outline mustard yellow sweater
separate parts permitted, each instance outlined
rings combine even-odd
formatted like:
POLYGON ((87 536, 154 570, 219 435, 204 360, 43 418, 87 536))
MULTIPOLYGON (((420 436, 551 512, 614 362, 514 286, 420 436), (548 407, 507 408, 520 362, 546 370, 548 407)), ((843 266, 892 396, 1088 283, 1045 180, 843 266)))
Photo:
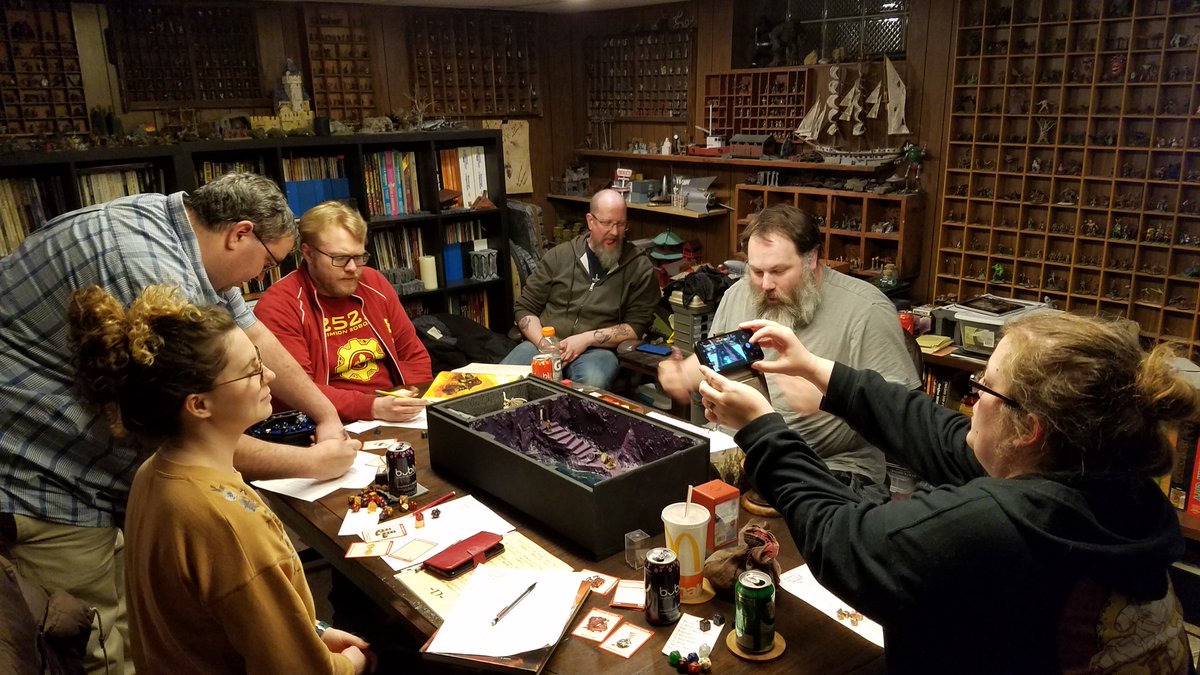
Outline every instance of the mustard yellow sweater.
POLYGON ((237 473, 177 464, 156 454, 139 469, 133 482, 127 511, 125 567, 133 655, 138 672, 176 675, 234 673, 353 673, 349 660, 330 651, 315 633, 315 609, 302 565, 278 518, 237 473))

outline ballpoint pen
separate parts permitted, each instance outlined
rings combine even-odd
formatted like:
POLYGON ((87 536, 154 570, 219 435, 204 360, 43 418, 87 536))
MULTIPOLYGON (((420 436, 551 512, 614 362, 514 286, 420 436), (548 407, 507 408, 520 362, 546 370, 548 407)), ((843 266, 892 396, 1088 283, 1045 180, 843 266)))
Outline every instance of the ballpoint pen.
POLYGON ((493 620, 491 625, 495 625, 535 588, 537 583, 536 581, 529 586, 529 587, 507 606, 500 610, 500 611, 493 620))
POLYGON ((407 389, 402 389, 397 391, 380 390, 376 390, 376 394, 398 398, 415 398, 415 391, 407 389))
POLYGON ((447 493, 423 506, 414 510, 413 514, 419 513, 444 502, 449 499, 455 497, 456 493, 454 490, 447 493))

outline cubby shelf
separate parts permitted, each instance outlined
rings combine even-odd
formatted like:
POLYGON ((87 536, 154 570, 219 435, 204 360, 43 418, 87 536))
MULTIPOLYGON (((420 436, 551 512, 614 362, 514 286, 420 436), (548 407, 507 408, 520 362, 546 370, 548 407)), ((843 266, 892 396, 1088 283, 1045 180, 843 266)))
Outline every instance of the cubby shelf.
POLYGON ((1146 339, 1176 342, 1193 358, 1200 356, 1200 247, 1200 89, 1196 75, 1200 70, 1200 15, 1184 0, 1134 0, 1128 3, 1086 3, 1067 0, 1036 0, 1016 5, 1009 0, 959 0, 944 152, 946 170, 935 242, 934 300, 952 300, 987 293, 1032 300, 1049 300, 1062 309, 1097 314, 1120 314, 1137 322, 1146 339))

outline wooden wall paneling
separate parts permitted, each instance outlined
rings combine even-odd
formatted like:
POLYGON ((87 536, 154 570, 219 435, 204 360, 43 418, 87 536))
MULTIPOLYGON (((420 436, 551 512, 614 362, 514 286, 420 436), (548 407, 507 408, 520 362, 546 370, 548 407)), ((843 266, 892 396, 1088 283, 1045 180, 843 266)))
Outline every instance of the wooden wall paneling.
POLYGON ((372 50, 372 65, 376 89, 376 100, 377 114, 387 114, 393 111, 409 111, 413 106, 413 101, 410 97, 414 89, 412 79, 412 66, 408 45, 409 15, 405 9, 391 7, 379 7, 371 9, 371 16, 380 18, 370 23, 372 50))
POLYGON ((297 31, 297 12, 290 6, 264 6, 255 8, 255 19, 259 51, 259 64, 260 84, 264 91, 273 92, 280 84, 280 78, 286 67, 286 60, 290 57, 297 68, 301 67, 302 57, 297 31))
POLYGON ((910 296, 915 303, 928 302, 931 298, 936 265, 936 246, 945 158, 944 140, 947 116, 947 103, 953 65, 952 39, 957 8, 953 0, 935 0, 931 2, 911 4, 907 40, 908 124, 917 133, 917 142, 927 146, 930 152, 922 168, 922 186, 925 192, 924 221, 921 237, 921 272, 914 280, 910 296))

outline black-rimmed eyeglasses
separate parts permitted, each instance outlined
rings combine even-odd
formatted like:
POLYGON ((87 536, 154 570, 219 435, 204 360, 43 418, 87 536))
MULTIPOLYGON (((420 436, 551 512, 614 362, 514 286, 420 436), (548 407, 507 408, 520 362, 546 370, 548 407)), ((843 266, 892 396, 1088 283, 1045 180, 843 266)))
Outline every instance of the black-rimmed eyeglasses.
POLYGON ((268 264, 264 264, 263 271, 264 272, 277 268, 281 265, 282 261, 278 260, 260 237, 254 232, 256 238, 264 248, 268 255, 268 257, 272 262, 268 264))
POLYGON ((217 383, 211 386, 214 389, 220 386, 236 382, 258 376, 260 377, 260 386, 262 383, 262 376, 264 372, 264 365, 258 347, 255 347, 256 355, 256 361, 257 365, 255 369, 249 373, 235 378, 217 383))
POLYGON ((1018 410, 1022 410, 1022 406, 1014 399, 998 392, 982 383, 982 376, 978 373, 972 373, 969 379, 971 388, 976 392, 985 392, 999 399, 1004 403, 1018 410))
POLYGON ((352 261, 358 266, 362 266, 366 264, 370 261, 371 257, 370 253, 366 253, 355 255, 335 255, 329 254, 309 244, 310 248, 330 258, 332 265, 336 267, 345 267, 352 261))

